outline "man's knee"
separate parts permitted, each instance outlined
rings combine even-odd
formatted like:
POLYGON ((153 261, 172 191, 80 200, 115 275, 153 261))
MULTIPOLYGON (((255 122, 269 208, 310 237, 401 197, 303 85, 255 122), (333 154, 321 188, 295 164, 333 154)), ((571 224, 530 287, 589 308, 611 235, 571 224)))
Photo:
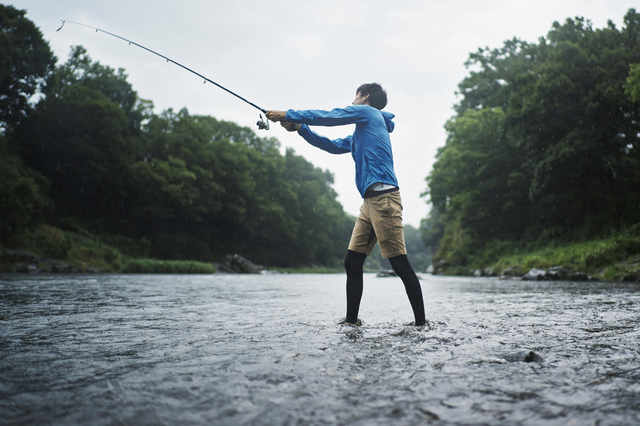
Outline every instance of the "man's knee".
POLYGON ((408 260, 407 255, 399 255, 388 259, 392 268, 399 276, 403 271, 413 270, 408 260))
POLYGON ((347 271, 361 269, 363 265, 366 258, 366 254, 357 252, 350 250, 349 249, 344 261, 345 268, 347 271))

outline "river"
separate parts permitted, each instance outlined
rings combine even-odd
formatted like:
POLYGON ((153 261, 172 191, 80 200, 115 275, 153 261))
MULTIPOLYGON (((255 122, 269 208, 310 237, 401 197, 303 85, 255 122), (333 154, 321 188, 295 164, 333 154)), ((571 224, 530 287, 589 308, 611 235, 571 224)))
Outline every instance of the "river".
POLYGON ((429 326, 419 330, 406 324, 414 319, 400 280, 367 274, 360 315, 362 327, 336 325, 344 315, 344 275, 215 275, 0 275, 0 424, 37 425, 411 425, 422 424, 445 425, 619 425, 640 424, 640 285, 633 283, 504 281, 493 278, 421 277, 429 326))

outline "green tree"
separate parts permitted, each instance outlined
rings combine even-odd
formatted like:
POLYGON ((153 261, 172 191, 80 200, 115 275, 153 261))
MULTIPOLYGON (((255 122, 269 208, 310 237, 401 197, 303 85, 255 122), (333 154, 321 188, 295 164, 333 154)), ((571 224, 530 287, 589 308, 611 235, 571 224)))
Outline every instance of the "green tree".
POLYGON ((530 195, 535 204, 539 223, 544 231, 555 230, 552 235, 563 235, 588 226, 592 230, 588 232, 614 227, 640 219, 637 215, 629 217, 626 212, 630 189, 638 184, 632 164, 637 162, 636 150, 630 153, 629 148, 638 145, 638 124, 629 118, 634 114, 633 107, 624 97, 623 84, 629 70, 630 59, 639 52, 638 47, 628 49, 626 32, 640 17, 632 10, 624 17, 628 27, 619 32, 610 22, 608 28, 596 31, 582 19, 569 20, 563 25, 556 23, 548 38, 548 59, 538 66, 539 80, 534 87, 528 106, 522 113, 529 118, 528 129, 539 126, 538 136, 528 148, 526 166, 532 174, 530 195))
MULTIPOLYGON (((494 238, 518 238, 522 236, 521 227, 526 225, 526 183, 518 166, 519 155, 517 149, 504 134, 505 113, 497 107, 478 110, 468 109, 460 116, 449 121, 445 127, 448 133, 447 144, 438 151, 433 169, 427 179, 430 189, 429 194, 440 221, 447 224, 440 244, 452 263, 466 263, 466 253, 477 248, 484 241, 494 238)), ((439 261, 439 254, 434 259, 439 261)))
POLYGON ((291 187, 295 196, 289 200, 291 204, 284 204, 292 217, 291 222, 296 225, 295 239, 290 243, 289 256, 293 259, 297 259, 297 264, 318 264, 332 266, 337 259, 341 260, 345 254, 353 223, 349 221, 341 206, 337 201, 337 195, 331 186, 333 182, 333 176, 328 172, 317 168, 303 158, 294 154, 293 150, 287 150, 285 157, 286 167, 285 178, 291 187))
POLYGON ((13 7, 0 4, 0 134, 13 128, 31 111, 30 99, 40 88, 53 69, 56 60, 39 30, 26 16, 26 11, 18 10, 13 7))
POLYGON ((44 174, 51 183, 51 194, 56 203, 58 217, 73 216, 85 221, 97 230, 112 231, 123 227, 124 202, 128 194, 130 177, 130 167, 135 157, 136 143, 132 135, 131 122, 117 93, 123 93, 127 96, 135 95, 121 73, 117 75, 109 68, 91 62, 85 50, 77 46, 72 52, 67 63, 55 69, 44 91, 45 97, 39 101, 33 112, 16 131, 16 139, 20 141, 23 158, 34 168, 44 174), (111 84, 106 84, 111 80, 116 80, 111 84), (120 86, 120 91, 112 89, 120 86))
POLYGON ((632 103, 629 97, 633 92, 634 66, 640 60, 640 15, 631 8, 625 16, 625 26, 619 31, 610 21, 607 28, 596 30, 582 18, 568 19, 564 24, 554 23, 551 31, 535 45, 511 39, 500 49, 482 49, 471 55, 467 65, 474 69, 459 85, 462 98, 456 109, 457 115, 445 125, 449 136, 446 145, 438 152, 433 170, 427 179, 429 194, 435 210, 431 215, 444 230, 436 259, 464 265, 491 240, 502 240, 544 243, 555 238, 585 238, 640 221, 640 197, 635 188, 640 187, 640 159, 638 105, 632 103))
POLYGON ((20 158, 9 153, 6 144, 6 140, 0 136, 0 243, 10 244, 12 238, 24 230, 30 228, 45 220, 45 215, 51 213, 53 209, 53 201, 48 197, 49 182, 39 173, 24 165, 20 158))
POLYGON ((129 218, 138 233, 153 242, 155 256, 176 258, 176 250, 181 250, 179 256, 213 260, 230 253, 240 253, 259 263, 282 266, 313 264, 334 265, 343 255, 345 243, 345 215, 331 186, 333 176, 312 166, 309 162, 288 150, 284 156, 280 154, 277 139, 257 137, 251 129, 205 116, 192 116, 184 109, 176 113, 170 110, 151 118, 144 128, 137 160, 132 168, 134 187, 129 218))
POLYGON ((54 65, 55 59, 41 33, 26 16, 26 12, 18 10, 11 6, 0 5, 0 242, 7 244, 12 237, 44 220, 45 215, 52 211, 53 203, 49 196, 49 182, 41 174, 24 164, 19 155, 13 133, 20 123, 25 121, 32 112, 31 98, 38 93, 44 81, 51 72, 54 65))
POLYGON ((631 64, 629 74, 626 80, 627 84, 625 88, 625 92, 630 100, 636 103, 640 103, 640 63, 636 64, 631 64))
POLYGON ((93 61, 83 46, 74 46, 71 50, 67 62, 59 66, 51 76, 44 90, 45 94, 50 97, 62 97, 68 94, 74 87, 81 86, 99 92, 117 105, 124 113, 127 119, 126 135, 135 135, 139 134, 142 123, 150 117, 153 106, 150 101, 140 99, 127 79, 124 69, 115 70, 111 67, 102 65, 97 61, 93 61))

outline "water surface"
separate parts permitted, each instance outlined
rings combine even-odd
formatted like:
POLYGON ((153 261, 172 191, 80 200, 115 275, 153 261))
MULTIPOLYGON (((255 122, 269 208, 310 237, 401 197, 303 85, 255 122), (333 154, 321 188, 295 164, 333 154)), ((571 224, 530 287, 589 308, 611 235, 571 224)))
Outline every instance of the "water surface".
POLYGON ((0 424, 145 424, 288 425, 298 424, 401 425, 428 424, 619 425, 640 423, 640 287, 633 283, 583 283, 503 281, 487 278, 422 277, 429 327, 421 330, 405 325, 414 319, 400 280, 367 275, 360 316, 365 325, 357 327, 335 325, 344 314, 344 275, 331 275, 30 275, 0 275, 0 424))

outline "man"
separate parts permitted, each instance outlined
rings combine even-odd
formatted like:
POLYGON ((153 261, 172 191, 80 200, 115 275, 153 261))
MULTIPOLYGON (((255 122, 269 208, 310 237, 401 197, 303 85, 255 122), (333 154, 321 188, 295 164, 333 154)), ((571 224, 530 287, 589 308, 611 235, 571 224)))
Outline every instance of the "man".
POLYGON ((393 114, 381 111, 387 105, 387 94, 378 83, 361 85, 358 89, 352 106, 337 108, 331 111, 309 110, 268 111, 266 115, 271 121, 280 122, 287 131, 297 131, 310 144, 333 154, 351 153, 355 162, 357 187, 364 200, 352 234, 345 262, 347 278, 347 312, 344 324, 356 324, 363 288, 363 267, 365 260, 378 241, 383 258, 388 258, 393 269, 403 281, 414 314, 416 327, 426 325, 423 299, 419 281, 407 258, 402 225, 402 206, 397 179, 394 171, 390 135, 394 128, 393 114), (333 126, 355 124, 354 134, 343 138, 332 140, 313 132, 308 126, 333 126))

